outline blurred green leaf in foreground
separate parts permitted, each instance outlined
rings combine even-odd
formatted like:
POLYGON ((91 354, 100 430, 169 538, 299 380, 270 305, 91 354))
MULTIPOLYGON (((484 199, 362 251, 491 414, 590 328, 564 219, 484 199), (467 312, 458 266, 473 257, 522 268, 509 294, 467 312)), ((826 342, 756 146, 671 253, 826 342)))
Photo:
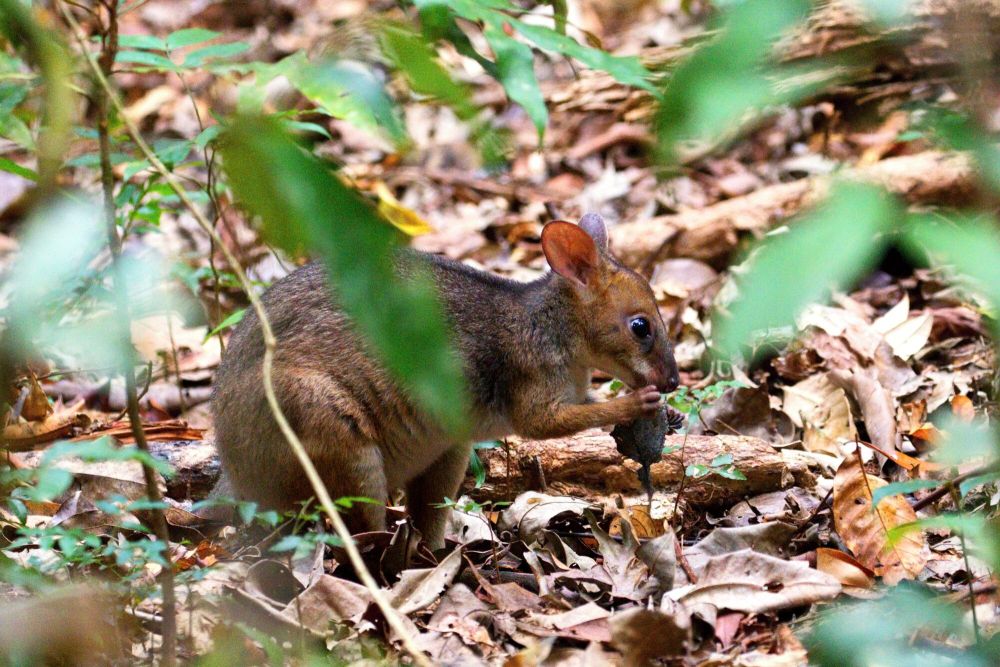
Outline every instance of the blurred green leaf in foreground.
POLYGON ((237 198, 262 219, 266 237, 281 248, 294 252, 308 246, 325 262, 339 305, 350 315, 387 367, 411 391, 416 401, 449 430, 461 430, 466 416, 464 388, 459 360, 451 350, 441 307, 427 275, 404 280, 396 274, 395 259, 399 246, 399 235, 362 197, 339 180, 321 161, 296 145, 274 120, 252 117, 237 118, 225 134, 222 149, 227 171, 237 198))

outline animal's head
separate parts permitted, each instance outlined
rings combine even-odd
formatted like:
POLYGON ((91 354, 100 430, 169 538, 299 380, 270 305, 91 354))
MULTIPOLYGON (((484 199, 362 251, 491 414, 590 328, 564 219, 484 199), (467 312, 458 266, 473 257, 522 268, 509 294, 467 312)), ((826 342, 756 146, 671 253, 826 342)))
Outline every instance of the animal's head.
POLYGON ((545 225, 541 236, 543 251, 553 271, 571 286, 579 312, 578 319, 583 325, 591 365, 617 377, 633 388, 654 385, 662 392, 673 391, 679 384, 678 372, 672 349, 651 288, 643 277, 619 263, 609 252, 607 227, 598 214, 587 213, 577 225, 564 221, 554 221, 545 225))

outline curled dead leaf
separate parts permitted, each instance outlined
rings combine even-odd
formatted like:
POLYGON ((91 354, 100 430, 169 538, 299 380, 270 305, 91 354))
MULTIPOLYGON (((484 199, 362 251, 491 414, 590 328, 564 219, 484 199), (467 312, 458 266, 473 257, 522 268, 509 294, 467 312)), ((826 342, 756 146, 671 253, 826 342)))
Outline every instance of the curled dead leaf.
POLYGON ((841 550, 820 547, 816 549, 816 569, 831 575, 840 582, 846 594, 856 597, 871 597, 868 593, 875 585, 875 573, 841 550))

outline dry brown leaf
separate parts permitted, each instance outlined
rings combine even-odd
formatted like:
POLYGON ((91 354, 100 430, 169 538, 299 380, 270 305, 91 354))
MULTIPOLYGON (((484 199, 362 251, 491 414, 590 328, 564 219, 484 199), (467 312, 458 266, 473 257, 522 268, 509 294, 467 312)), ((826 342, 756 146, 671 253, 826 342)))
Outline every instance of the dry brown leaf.
POLYGON ((371 602, 371 596, 367 589, 356 583, 324 574, 317 579, 312 585, 289 602, 281 614, 294 623, 298 623, 320 636, 329 634, 334 630, 333 623, 359 619, 371 602))
POLYGON ((631 505, 622 509, 613 519, 609 527, 608 533, 613 536, 620 536, 622 531, 621 522, 624 517, 631 527, 636 538, 641 539, 649 539, 665 534, 664 520, 655 520, 650 516, 648 508, 643 505, 631 505))
POLYGON ((393 586, 389 596, 392 606, 401 614, 409 614, 427 607, 437 600, 443 591, 452 581, 460 569, 462 562, 462 549, 456 549, 449 554, 434 568, 406 570, 402 574, 399 581, 393 586))
POLYGON ((86 415, 76 411, 83 406, 81 401, 74 405, 51 415, 40 422, 24 422, 10 425, 4 428, 2 436, 4 443, 4 448, 13 452, 29 450, 50 442, 70 436, 90 425, 90 418, 86 415))
POLYGON ((916 514, 902 495, 889 496, 880 501, 877 511, 872 512, 872 492, 887 484, 884 480, 864 472, 858 455, 846 457, 838 470, 834 480, 833 501, 834 522, 837 532, 860 562, 874 571, 890 584, 898 583, 901 579, 915 578, 927 563, 928 551, 923 531, 911 531, 891 545, 888 540, 888 531, 898 526, 916 521, 916 514))
POLYGON ((971 399, 963 395, 956 395, 951 400, 951 406, 952 412, 960 421, 971 422, 975 417, 975 409, 971 399))
POLYGON ((684 653, 687 641, 691 633, 690 615, 678 604, 672 603, 672 614, 664 611, 638 608, 615 614, 611 619, 612 642, 624 655, 624 666, 629 667, 639 667, 652 664, 655 659, 675 656, 684 653))
POLYGON ((866 567, 849 555, 840 550, 820 547, 816 549, 816 569, 831 575, 840 582, 846 594, 858 597, 869 597, 865 594, 874 587, 875 582, 874 578, 875 574, 872 570, 866 567))
POLYGON ((810 568, 806 562, 784 560, 747 549, 710 558, 700 574, 698 583, 671 591, 668 595, 687 606, 706 603, 721 609, 728 609, 750 613, 758 613, 799 606, 834 598, 841 592, 841 584, 830 575, 810 568))
POLYGON ((830 379, 846 391, 853 395, 861 410, 865 425, 872 442, 885 451, 899 449, 899 436, 897 430, 895 416, 895 405, 891 394, 880 383, 874 368, 856 368, 851 371, 836 370, 830 372, 830 379))
POLYGON ((40 421, 52 414, 53 410, 44 391, 39 384, 34 373, 30 373, 28 379, 28 392, 21 410, 21 417, 29 421, 40 421))
POLYGON ((803 448, 809 451, 825 453, 839 457, 844 455, 843 444, 854 440, 858 436, 848 400, 845 391, 830 381, 827 373, 815 375, 792 386, 784 389, 783 409, 796 424, 803 427, 803 448))

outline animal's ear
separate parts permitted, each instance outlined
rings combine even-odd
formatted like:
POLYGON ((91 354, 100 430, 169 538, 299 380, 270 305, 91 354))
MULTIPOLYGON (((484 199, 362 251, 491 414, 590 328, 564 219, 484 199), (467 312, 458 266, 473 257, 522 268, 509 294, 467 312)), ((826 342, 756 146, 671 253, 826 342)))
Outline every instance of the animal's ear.
POLYGON ((580 286, 587 286, 596 274, 600 261, 599 254, 593 238, 581 227, 567 221, 551 221, 543 227, 541 238, 543 251, 549 264, 553 271, 580 286))
POLYGON ((583 229, 593 239, 595 244, 602 250, 607 251, 608 247, 608 233, 606 224, 602 216, 596 213, 588 212, 579 220, 579 227, 583 229))

